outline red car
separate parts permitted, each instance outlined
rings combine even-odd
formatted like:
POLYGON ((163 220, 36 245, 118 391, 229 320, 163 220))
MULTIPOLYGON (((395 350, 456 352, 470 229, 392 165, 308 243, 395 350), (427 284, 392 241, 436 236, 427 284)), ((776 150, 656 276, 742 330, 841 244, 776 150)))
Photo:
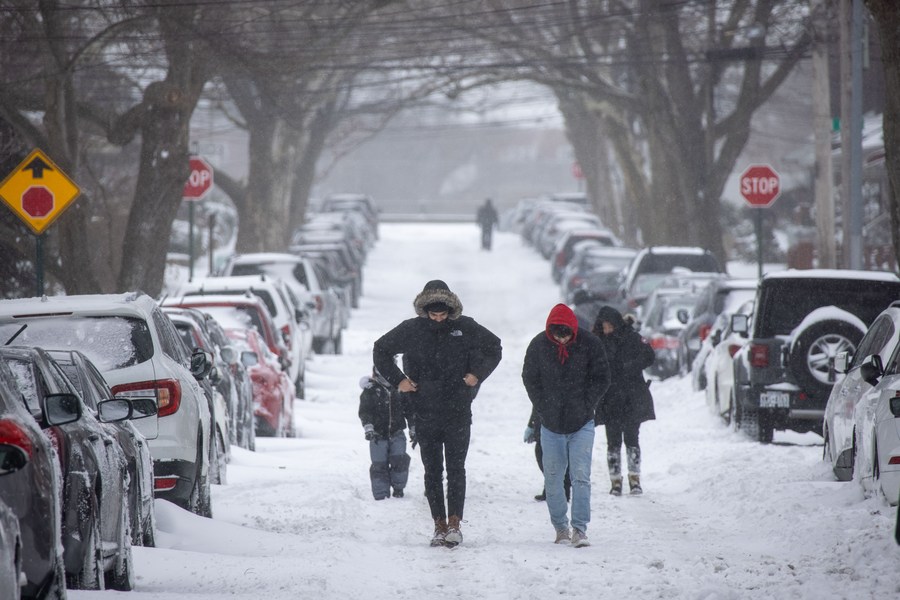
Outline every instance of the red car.
POLYGON ((280 366, 277 358, 270 351, 255 329, 226 329, 226 333, 241 352, 241 360, 249 371, 253 387, 254 409, 257 436, 295 437, 293 418, 294 387, 288 374, 280 366))

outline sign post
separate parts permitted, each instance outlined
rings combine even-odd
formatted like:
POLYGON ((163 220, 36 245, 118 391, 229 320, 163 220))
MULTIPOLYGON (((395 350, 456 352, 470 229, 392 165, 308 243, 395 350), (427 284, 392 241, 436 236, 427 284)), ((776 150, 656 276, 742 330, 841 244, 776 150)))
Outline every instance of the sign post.
POLYGON ((43 270, 43 233, 80 194, 80 189, 48 156, 39 149, 34 149, 0 184, 0 197, 23 222, 31 229, 35 236, 36 253, 35 266, 37 295, 42 296, 44 291, 43 270))
MULTIPOLYGON (((780 195, 780 175, 768 164, 755 164, 748 167, 742 174, 740 178, 740 193, 751 208, 761 209, 770 207, 780 195)), ((763 254, 762 250, 763 234, 762 210, 755 210, 754 220, 757 245, 758 278, 763 276, 763 254)))
POLYGON ((193 241, 194 225, 194 202, 201 201, 212 187, 213 183, 213 167, 200 156, 191 156, 189 161, 190 173, 183 189, 183 200, 188 202, 189 216, 189 281, 193 280, 194 258, 194 245, 193 241))

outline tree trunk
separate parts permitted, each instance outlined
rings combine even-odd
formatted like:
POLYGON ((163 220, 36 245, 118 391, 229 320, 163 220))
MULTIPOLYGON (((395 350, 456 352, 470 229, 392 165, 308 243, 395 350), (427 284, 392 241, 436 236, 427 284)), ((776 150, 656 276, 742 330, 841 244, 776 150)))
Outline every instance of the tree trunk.
POLYGON ((885 166, 889 183, 889 205, 893 247, 897 264, 900 265, 900 4, 894 0, 866 0, 866 4, 874 16, 877 23, 881 44, 885 78, 885 111, 883 117, 883 134, 885 153, 885 166))

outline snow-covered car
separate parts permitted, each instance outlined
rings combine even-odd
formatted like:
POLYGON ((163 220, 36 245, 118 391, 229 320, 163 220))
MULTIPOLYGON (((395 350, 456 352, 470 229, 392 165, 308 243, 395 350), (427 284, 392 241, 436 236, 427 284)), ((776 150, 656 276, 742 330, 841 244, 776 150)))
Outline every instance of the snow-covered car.
POLYGON ((678 318, 679 312, 689 309, 696 302, 697 294, 689 288, 660 288, 654 290, 648 298, 644 307, 639 330, 642 336, 653 349, 656 356, 654 363, 646 370, 647 374, 663 379, 678 374, 679 333, 685 324, 678 318))
POLYGON ((900 304, 895 302, 883 311, 872 323, 853 354, 844 352, 836 356, 834 369, 837 373, 844 376, 832 389, 826 404, 823 424, 824 450, 823 456, 830 464, 837 479, 843 481, 852 480, 858 444, 856 413, 857 406, 884 374, 880 365, 888 365, 900 341, 900 304))
POLYGON ((225 484, 227 477, 227 464, 230 460, 230 450, 232 438, 231 429, 231 416, 237 409, 237 393, 224 362, 204 329, 206 321, 197 309, 164 307, 164 311, 173 323, 187 349, 192 352, 198 349, 208 352, 213 364, 209 375, 200 382, 208 401, 213 421, 213 437, 215 449, 211 457, 211 483, 216 484, 225 484))
POLYGON ((853 478, 859 482, 868 496, 880 492, 891 505, 900 504, 900 354, 894 346, 888 363, 882 369, 882 362, 878 355, 871 355, 859 365, 862 376, 872 388, 865 392, 853 410, 853 444, 851 452, 853 459, 853 478))
POLYGON ((551 265, 551 275, 555 283, 560 283, 564 270, 573 257, 576 244, 585 241, 591 241, 602 247, 619 247, 623 244, 609 229, 603 228, 590 227, 583 229, 573 229, 565 231, 557 240, 551 253, 550 259, 551 265))
POLYGON ((292 301, 287 287, 281 279, 262 274, 237 276, 207 277, 184 283, 175 296, 183 299, 196 296, 215 295, 242 295, 248 292, 262 299, 265 304, 288 351, 287 360, 287 369, 296 389, 297 397, 304 397, 304 383, 307 355, 307 345, 303 338, 302 328, 309 329, 306 319, 305 308, 292 301))
POLYGON ((288 377, 278 366, 277 359, 269 350, 259 334, 254 329, 227 329, 226 333, 235 343, 241 352, 241 360, 248 370, 253 384, 254 414, 256 421, 256 434, 260 436, 295 437, 293 410, 293 395, 288 377))
MULTIPOLYGON (((6 362, 13 374, 19 391, 32 415, 56 448, 62 475, 62 540, 67 586, 74 589, 103 589, 107 587, 127 591, 133 589, 134 579, 132 553, 130 505, 126 483, 128 478, 124 454, 114 434, 84 405, 80 395, 62 370, 44 349, 24 346, 2 346, 0 350, 0 359, 6 362), (80 419, 54 426, 48 425, 47 400, 62 397, 76 405, 80 419)), ((108 400, 120 404, 119 421, 130 416, 130 404, 125 400, 108 400)))
POLYGON ((305 307, 309 312, 313 351, 317 353, 340 353, 343 324, 341 312, 341 300, 336 291, 330 288, 317 271, 309 258, 287 253, 251 253, 232 256, 222 268, 222 276, 254 275, 263 274, 280 279, 293 288, 298 297, 306 302, 305 307))
POLYGON ((767 274, 760 280, 752 315, 749 319, 738 315, 734 316, 733 330, 747 337, 749 341, 734 355, 734 421, 737 427, 761 442, 771 442, 774 430, 821 433, 826 404, 832 387, 842 377, 833 370, 833 359, 842 352, 854 353, 869 324, 894 300, 900 296, 900 279, 892 273, 854 270, 811 269, 781 271, 767 274))
POLYGON ((702 291, 687 317, 687 321, 679 336, 679 370, 684 373, 690 371, 703 342, 707 336, 716 317, 723 312, 732 312, 747 300, 751 300, 755 295, 758 281, 754 278, 737 278, 720 277, 711 281, 702 291))
POLYGON ((0 338, 7 338, 26 325, 15 342, 54 349, 78 349, 97 366, 117 397, 134 398, 155 398, 158 415, 133 422, 149 441, 154 467, 154 495, 203 516, 211 516, 209 465, 211 434, 211 417, 207 401, 194 374, 209 371, 205 353, 192 355, 187 352, 171 321, 150 296, 139 292, 120 294, 74 295, 0 301, 0 338))
MULTIPOLYGON (((65 598, 65 575, 61 541, 62 488, 60 469, 53 447, 31 415, 17 389, 17 383, 6 362, 0 359, 0 466, 0 499, 17 519, 21 538, 21 564, 25 579, 20 591, 25 598, 65 598)), ((79 418, 76 404, 63 397, 52 397, 44 407, 44 413, 50 417, 49 425, 56 425, 79 418)))
POLYGON ((153 465, 148 442, 132 421, 155 416, 157 410, 152 398, 134 398, 127 400, 131 406, 129 418, 108 422, 100 416, 100 410, 108 410, 108 401, 114 398, 111 388, 96 367, 87 357, 77 350, 49 350, 49 354, 60 367, 81 396, 85 405, 106 427, 118 442, 123 451, 126 461, 129 504, 131 517, 131 535, 133 545, 155 546, 155 517, 153 501, 153 465))
MULTIPOLYGON (((12 600, 18 600, 21 596, 21 581, 24 577, 22 553, 22 538, 18 520, 15 515, 0 497, 0 597, 12 600)), ((0 444, 0 477, 13 473, 27 465, 27 455, 16 447, 0 444), (8 452, 16 452, 15 457, 10 456, 10 460, 7 464, 6 459, 8 452)))
POLYGON ((712 273, 725 273, 718 261, 710 251, 699 247, 677 246, 654 246, 641 249, 625 269, 620 294, 629 311, 637 311, 653 290, 661 285, 662 281, 675 270, 712 273))
MULTIPOLYGON (((748 316, 752 313, 753 300, 749 300, 733 311, 723 311, 715 320, 709 334, 702 344, 692 371, 692 379, 700 379, 699 371, 703 372, 705 395, 708 407, 728 423, 732 423, 734 375, 733 357, 747 342, 746 338, 734 332, 731 327, 733 314, 748 316)), ((694 389, 701 389, 700 380, 694 384, 694 389)))

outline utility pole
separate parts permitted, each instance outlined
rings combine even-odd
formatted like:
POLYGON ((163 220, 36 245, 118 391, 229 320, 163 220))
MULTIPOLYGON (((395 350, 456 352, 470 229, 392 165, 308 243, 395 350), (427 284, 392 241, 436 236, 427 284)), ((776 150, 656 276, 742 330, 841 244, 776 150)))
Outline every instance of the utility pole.
POLYGON ((842 264, 847 267, 857 269, 862 268, 862 164, 861 160, 862 146, 862 60, 863 0, 841 0, 839 20, 840 24, 841 104, 841 178, 843 227, 842 264))
POLYGON ((828 60, 829 18, 829 6, 827 0, 812 0, 813 41, 812 52, 813 86, 812 100, 815 141, 815 175, 814 192, 816 215, 818 266, 822 268, 837 268, 835 233, 835 208, 833 190, 833 172, 831 143, 833 126, 832 122, 829 83, 830 77, 828 60))

